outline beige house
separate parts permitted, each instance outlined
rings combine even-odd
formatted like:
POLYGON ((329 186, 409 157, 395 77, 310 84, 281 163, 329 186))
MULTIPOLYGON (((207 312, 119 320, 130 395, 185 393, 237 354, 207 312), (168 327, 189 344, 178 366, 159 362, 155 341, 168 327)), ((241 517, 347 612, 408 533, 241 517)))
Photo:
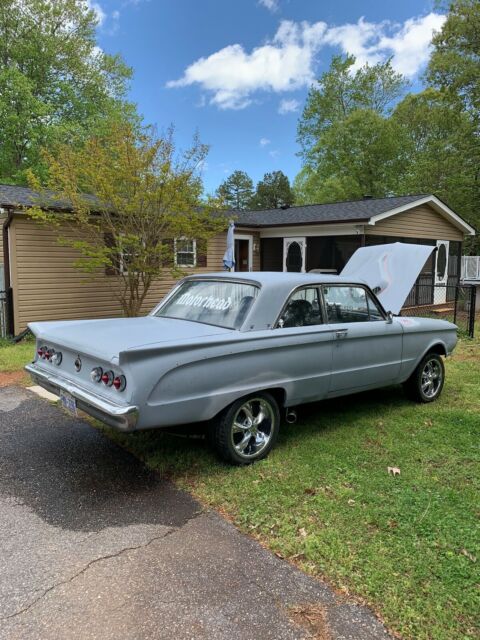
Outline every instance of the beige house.
MULTIPOLYGON (((474 235, 475 230, 448 206, 432 195, 422 195, 374 199, 367 198, 359 201, 294 207, 286 209, 240 212, 236 213, 235 250, 237 271, 267 270, 303 271, 318 270, 335 273, 341 269, 358 246, 387 242, 404 241, 435 245, 438 249, 425 266, 420 278, 423 283, 448 285, 459 280, 463 238, 467 235, 474 235)), ((93 276, 87 276, 72 265, 78 255, 73 249, 60 245, 57 238, 73 234, 67 227, 53 229, 31 220, 28 210, 39 196, 26 187, 0 185, 0 220, 3 230, 0 247, 0 291, 4 290, 9 301, 5 322, 9 333, 19 334, 30 321, 39 320, 115 317, 121 315, 121 309, 113 294, 112 279, 117 275, 102 271, 93 276)), ((206 255, 198 254, 195 240, 175 243, 176 260, 188 274, 223 270, 223 257, 226 247, 226 232, 209 241, 206 255)), ((145 314, 161 299, 175 282, 166 268, 165 277, 156 282, 150 291, 144 305, 145 314)), ((412 298, 409 303, 420 304, 429 302, 412 298)))

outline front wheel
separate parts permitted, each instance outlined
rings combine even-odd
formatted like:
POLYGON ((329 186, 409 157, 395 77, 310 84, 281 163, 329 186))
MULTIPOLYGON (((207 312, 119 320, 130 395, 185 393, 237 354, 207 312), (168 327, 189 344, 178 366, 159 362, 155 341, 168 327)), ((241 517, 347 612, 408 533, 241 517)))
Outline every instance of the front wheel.
POLYGON ((437 399, 442 391, 445 377, 445 370, 443 360, 438 354, 430 353, 425 356, 420 362, 410 377, 404 384, 404 389, 407 396, 412 400, 423 403, 428 403, 437 399))
POLYGON ((262 392, 236 401, 224 410, 210 425, 210 439, 216 451, 223 460, 233 465, 245 465, 264 458, 268 455, 275 443, 278 436, 280 421, 280 414, 277 402, 270 394, 262 392))

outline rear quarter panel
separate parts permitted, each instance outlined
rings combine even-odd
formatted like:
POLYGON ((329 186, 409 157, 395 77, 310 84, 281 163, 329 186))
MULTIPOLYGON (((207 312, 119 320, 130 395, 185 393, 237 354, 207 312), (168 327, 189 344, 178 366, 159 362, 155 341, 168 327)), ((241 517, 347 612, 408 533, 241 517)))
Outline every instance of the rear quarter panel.
POLYGON ((210 419, 236 399, 259 390, 278 388, 284 390, 286 402, 289 406, 325 397, 328 391, 331 365, 332 341, 332 331, 325 328, 313 327, 301 330, 270 330, 255 332, 232 332, 230 338, 206 339, 201 342, 180 344, 149 350, 133 350, 120 354, 120 365, 129 369, 135 384, 135 402, 140 408, 139 428, 158 427, 203 421, 210 419))
POLYGON ((402 324, 404 330, 402 360, 402 364, 399 382, 403 382, 408 379, 422 358, 429 350, 438 345, 442 347, 446 355, 450 355, 453 351, 457 343, 457 326, 447 321, 425 318, 404 317, 395 319, 402 324))

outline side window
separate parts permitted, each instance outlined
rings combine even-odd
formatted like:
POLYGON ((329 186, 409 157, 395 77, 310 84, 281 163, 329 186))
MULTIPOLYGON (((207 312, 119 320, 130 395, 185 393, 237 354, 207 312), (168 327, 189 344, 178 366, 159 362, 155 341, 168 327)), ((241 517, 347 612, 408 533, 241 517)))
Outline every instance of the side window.
POLYGON ((324 286, 322 288, 325 300, 328 321, 330 324, 360 322, 379 319, 383 319, 381 313, 370 296, 367 297, 367 292, 363 287, 349 286, 324 286))
POLYGON ((385 320, 384 316, 382 312, 373 298, 370 293, 367 292, 367 300, 369 312, 369 317, 370 321, 381 320, 385 320))
POLYGON ((322 324, 322 318, 319 297, 319 292, 317 287, 308 287, 297 291, 291 296, 283 311, 278 323, 278 327, 298 327, 322 324))

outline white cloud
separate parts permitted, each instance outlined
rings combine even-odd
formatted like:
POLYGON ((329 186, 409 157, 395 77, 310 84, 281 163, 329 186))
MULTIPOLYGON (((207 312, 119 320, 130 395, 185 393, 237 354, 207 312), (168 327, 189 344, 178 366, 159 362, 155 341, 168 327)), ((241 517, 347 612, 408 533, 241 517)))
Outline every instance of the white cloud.
POLYGON ((167 87, 181 87, 197 84, 212 94, 210 102, 223 109, 241 109, 252 103, 251 94, 260 89, 278 92, 293 90, 310 84, 313 79, 313 57, 315 50, 314 43, 319 40, 326 27, 326 23, 317 23, 313 25, 306 23, 299 24, 283 20, 273 40, 247 53, 240 44, 233 44, 222 49, 205 58, 201 58, 189 66, 180 80, 167 82, 167 87))
POLYGON ((299 110, 300 106, 300 101, 293 99, 282 99, 279 104, 278 113, 282 115, 295 112, 299 110))
POLYGON ((104 22, 107 16, 105 12, 99 3, 93 0, 87 0, 87 4, 88 8, 94 12, 98 25, 101 26, 104 22))
POLYGON ((278 4, 279 0, 259 0, 259 4, 271 11, 274 12, 278 10, 278 4))
POLYGON ((222 109, 243 109, 253 102, 252 94, 260 90, 281 93, 295 90, 310 85, 314 79, 318 54, 324 47, 336 47, 357 57, 357 67, 366 63, 373 64, 391 57, 394 68, 410 77, 415 75, 427 61, 432 32, 441 28, 446 16, 434 13, 409 19, 402 24, 387 22, 371 23, 360 17, 357 23, 331 26, 322 21, 314 23, 282 20, 274 38, 248 52, 238 43, 227 46, 207 57, 202 57, 187 67, 182 77, 167 83, 168 88, 184 87, 197 84, 210 95, 210 103, 222 109))
POLYGON ((279 150, 271 150, 270 152, 269 150, 269 154, 272 158, 276 159, 280 154, 279 150))
POLYGON ((447 16, 433 12, 423 16, 408 19, 402 24, 393 24, 388 21, 377 23, 370 23, 361 18, 356 24, 348 24, 330 29, 326 35, 326 43, 339 46, 344 53, 354 54, 357 68, 367 63, 374 64, 391 57, 393 68, 408 77, 415 76, 428 60, 431 39, 434 31, 440 30, 447 16))
POLYGON ((270 144, 271 143, 270 139, 263 137, 262 137, 259 142, 260 146, 263 147, 264 147, 270 144))
POLYGON ((392 52, 393 56, 392 64, 397 71, 408 76, 415 75, 416 71, 428 61, 431 37, 434 31, 440 31, 447 16, 431 13, 421 18, 412 18, 406 21, 399 31, 393 37, 383 36, 380 41, 379 48, 392 52))

